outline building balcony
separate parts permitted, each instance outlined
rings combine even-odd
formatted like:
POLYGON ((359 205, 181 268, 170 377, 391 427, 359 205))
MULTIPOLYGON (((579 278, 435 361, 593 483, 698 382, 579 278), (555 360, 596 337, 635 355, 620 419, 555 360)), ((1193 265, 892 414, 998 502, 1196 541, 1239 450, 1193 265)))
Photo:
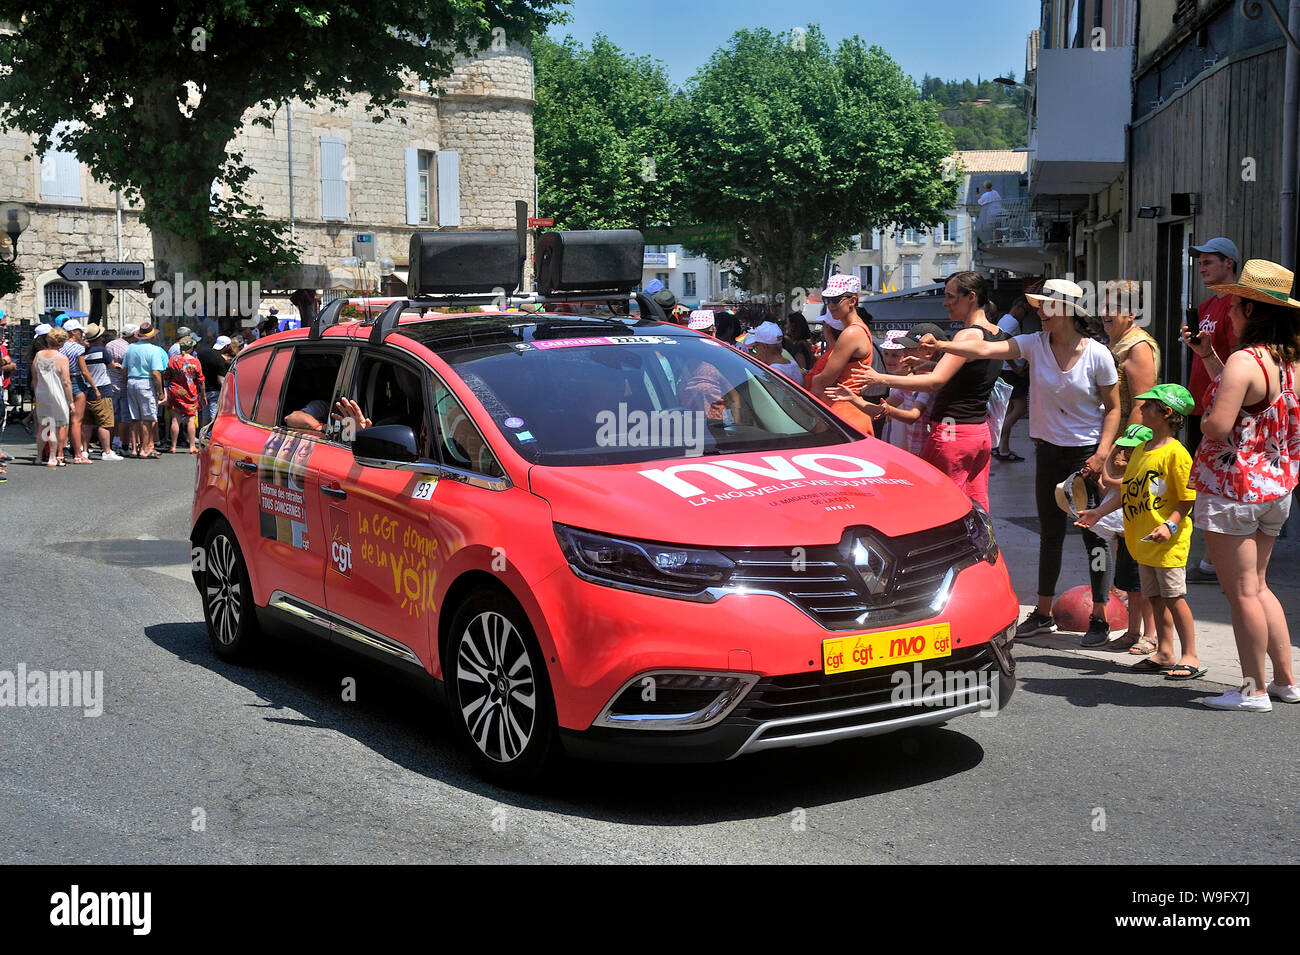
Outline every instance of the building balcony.
POLYGON ((1132 110, 1131 77, 1133 48, 1125 46, 1093 51, 1090 47, 1039 50, 1035 82, 1035 108, 1030 192, 1039 208, 1056 196, 1088 196, 1107 186, 1123 173, 1126 147, 1125 128, 1132 110))

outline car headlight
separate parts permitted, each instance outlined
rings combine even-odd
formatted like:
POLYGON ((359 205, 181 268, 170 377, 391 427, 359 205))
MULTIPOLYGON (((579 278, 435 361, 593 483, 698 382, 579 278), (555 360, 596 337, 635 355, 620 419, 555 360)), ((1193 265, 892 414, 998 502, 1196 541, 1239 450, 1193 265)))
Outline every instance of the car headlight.
POLYGON ((715 551, 623 539, 556 524, 554 528, 559 545, 570 565, 579 575, 609 584, 622 584, 676 594, 695 594, 727 580, 736 566, 733 561, 715 551))
POLYGON ((997 559, 998 551, 994 531, 990 515, 979 503, 975 502, 965 520, 966 532, 980 559, 992 563, 997 559))

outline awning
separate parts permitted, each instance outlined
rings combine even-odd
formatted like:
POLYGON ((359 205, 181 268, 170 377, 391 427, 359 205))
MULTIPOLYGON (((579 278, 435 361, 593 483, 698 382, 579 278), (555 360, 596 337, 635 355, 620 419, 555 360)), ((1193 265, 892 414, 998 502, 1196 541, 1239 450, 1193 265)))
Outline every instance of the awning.
POLYGON ((366 269, 335 267, 330 269, 328 290, 337 291, 350 291, 377 292, 379 288, 378 277, 366 269))

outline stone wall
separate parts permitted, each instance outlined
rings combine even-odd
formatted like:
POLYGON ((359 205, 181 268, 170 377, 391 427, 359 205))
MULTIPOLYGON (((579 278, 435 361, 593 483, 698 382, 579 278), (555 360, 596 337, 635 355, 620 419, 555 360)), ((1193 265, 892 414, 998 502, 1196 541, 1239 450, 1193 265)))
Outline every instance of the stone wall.
MULTIPOLYGON (((514 201, 524 199, 532 206, 534 179, 532 109, 533 79, 531 57, 526 48, 513 44, 472 59, 459 58, 454 74, 442 82, 443 96, 408 90, 407 108, 376 124, 364 110, 366 97, 357 95, 331 113, 327 106, 292 105, 294 227, 304 263, 335 267, 352 253, 352 235, 366 231, 376 233, 376 254, 405 266, 413 227, 406 224, 405 148, 460 151, 461 229, 513 229, 515 222, 514 201), (327 222, 322 216, 321 137, 343 140, 347 220, 327 222)), ((80 201, 52 202, 41 199, 41 163, 32 153, 32 137, 13 131, 0 132, 0 198, 26 203, 32 223, 19 240, 17 265, 24 277, 23 290, 0 300, 12 320, 34 319, 42 308, 45 284, 59 280, 54 270, 70 260, 117 260, 118 254, 113 190, 80 169, 80 201)), ((251 122, 266 111, 251 111, 231 145, 255 169, 248 192, 274 219, 290 220, 289 109, 283 105, 271 114, 269 128, 251 122)), ((152 244, 136 209, 125 208, 122 217, 121 260, 153 264, 152 244)), ((124 306, 124 322, 138 321, 148 313, 148 299, 140 292, 117 293, 124 306)), ((435 171, 430 182, 433 222, 437 224, 435 171)), ((80 284, 78 306, 89 310, 89 290, 80 284)), ((118 326, 118 304, 108 313, 111 327, 118 326)))

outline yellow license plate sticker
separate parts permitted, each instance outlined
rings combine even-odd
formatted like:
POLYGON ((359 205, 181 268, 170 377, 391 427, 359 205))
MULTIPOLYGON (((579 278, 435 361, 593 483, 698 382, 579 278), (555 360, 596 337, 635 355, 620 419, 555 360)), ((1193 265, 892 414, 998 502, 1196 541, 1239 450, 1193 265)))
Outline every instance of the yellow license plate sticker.
POLYGON ((932 625, 826 639, 823 643, 823 670, 825 674, 838 674, 879 667, 909 663, 951 655, 952 650, 949 623, 932 625))

